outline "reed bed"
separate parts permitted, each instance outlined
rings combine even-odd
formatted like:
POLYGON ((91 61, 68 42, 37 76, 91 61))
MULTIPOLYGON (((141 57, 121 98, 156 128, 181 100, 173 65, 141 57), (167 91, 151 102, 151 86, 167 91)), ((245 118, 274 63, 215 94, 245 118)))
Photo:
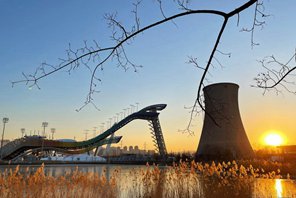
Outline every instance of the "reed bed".
POLYGON ((32 174, 28 168, 22 173, 17 166, 14 170, 8 169, 0 173, 0 197, 14 198, 15 197, 52 197, 56 198, 65 197, 102 197, 106 198, 113 197, 192 197, 271 197, 278 194, 279 190, 275 188, 275 181, 280 184, 282 189, 281 196, 296 197, 296 183, 292 180, 281 180, 282 176, 280 170, 270 171, 268 172, 261 168, 255 168, 251 165, 246 166, 240 165, 235 161, 218 163, 197 163, 193 161, 190 163, 186 162, 182 162, 163 168, 156 166, 149 166, 139 169, 132 169, 127 172, 123 172, 119 169, 115 169, 111 175, 107 178, 105 173, 100 174, 96 173, 86 173, 80 172, 77 167, 76 170, 61 176, 55 177, 49 176, 44 173, 44 165, 42 165, 32 174))

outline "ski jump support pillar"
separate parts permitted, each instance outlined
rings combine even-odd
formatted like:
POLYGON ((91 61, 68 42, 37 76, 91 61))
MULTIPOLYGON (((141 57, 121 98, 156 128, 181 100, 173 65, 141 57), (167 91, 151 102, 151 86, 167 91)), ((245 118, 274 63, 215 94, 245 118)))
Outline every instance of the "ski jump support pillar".
POLYGON ((150 120, 149 120, 152 137, 155 144, 155 146, 158 151, 160 155, 162 160, 166 160, 167 154, 166 146, 165 143, 161 127, 160 122, 158 116, 154 118, 150 120))

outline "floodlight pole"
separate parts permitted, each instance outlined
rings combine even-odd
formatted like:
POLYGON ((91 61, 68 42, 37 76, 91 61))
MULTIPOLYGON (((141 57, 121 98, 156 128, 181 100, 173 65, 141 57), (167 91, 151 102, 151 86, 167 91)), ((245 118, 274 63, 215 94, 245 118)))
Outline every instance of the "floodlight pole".
POLYGON ((3 118, 3 129, 1 143, 1 152, 0 159, 2 159, 2 151, 4 137, 5 129, 6 122, 7 124, 9 120, 9 118, 3 118))
POLYGON ((43 131, 42 144, 41 152, 43 153, 44 142, 45 136, 45 129, 48 125, 48 122, 42 122, 43 131))
POLYGON ((110 124, 109 128, 111 128, 112 124, 112 119, 114 118, 109 118, 109 124, 110 124))
POLYGON ((131 114, 134 113, 134 107, 136 106, 131 104, 130 107, 131 105, 131 114))
POLYGON ((25 129, 26 128, 21 128, 21 133, 23 138, 24 137, 25 129))
POLYGON ((90 130, 85 130, 85 134, 84 132, 85 136, 85 142, 87 139, 88 131, 90 130))
POLYGON ((55 128, 51 128, 52 137, 52 141, 54 138, 54 134, 56 131, 56 129, 55 128))
POLYGON ((101 127, 100 134, 104 132, 104 127, 105 123, 101 123, 101 127))
POLYGON ((94 127, 93 132, 93 137, 96 137, 96 132, 98 127, 94 127))
POLYGON ((42 122, 43 132, 43 136, 45 136, 45 129, 48 125, 48 122, 42 122))
POLYGON ((117 123, 119 121, 120 117, 119 118, 120 113, 116 113, 117 123))

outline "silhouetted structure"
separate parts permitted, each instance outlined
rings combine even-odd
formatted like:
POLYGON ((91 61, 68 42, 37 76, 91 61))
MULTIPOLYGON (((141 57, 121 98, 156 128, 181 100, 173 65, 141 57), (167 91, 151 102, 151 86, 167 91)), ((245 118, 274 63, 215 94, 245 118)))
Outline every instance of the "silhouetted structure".
POLYGON ((96 137, 84 141, 76 142, 67 142, 56 140, 50 140, 43 136, 26 136, 23 138, 17 139, 5 145, 1 150, 2 156, 1 160, 12 160, 27 155, 28 153, 37 152, 49 151, 50 150, 71 154, 75 154, 84 153, 105 144, 118 143, 123 136, 114 137, 112 136, 115 132, 129 123, 134 120, 139 119, 148 121, 151 127, 153 140, 155 143, 156 149, 159 153, 162 159, 165 160, 167 155, 167 152, 158 116, 159 116, 159 112, 165 108, 167 104, 157 104, 149 106, 129 115, 117 123, 116 123, 104 132, 96 137))
POLYGON ((207 113, 205 114, 204 123, 201 136, 196 155, 196 160, 203 159, 207 160, 218 159, 230 159, 249 158, 253 156, 254 154, 243 126, 240 115, 238 103, 238 90, 239 86, 237 84, 229 83, 220 83, 207 86, 203 89, 205 100, 205 109, 207 113))

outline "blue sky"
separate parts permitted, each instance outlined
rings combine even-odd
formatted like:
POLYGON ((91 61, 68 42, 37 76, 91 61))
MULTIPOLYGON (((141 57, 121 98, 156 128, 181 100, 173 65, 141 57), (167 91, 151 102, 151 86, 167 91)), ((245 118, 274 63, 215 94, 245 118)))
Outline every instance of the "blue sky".
MULTIPOLYGON (((7 126, 6 137, 10 139, 20 136, 20 128, 26 128, 27 133, 40 130, 42 121, 49 121, 49 128, 57 128, 56 138, 71 138, 84 139, 84 129, 92 129, 132 104, 139 102, 139 109, 154 103, 168 103, 168 108, 162 112, 160 117, 168 149, 176 151, 196 149, 202 125, 202 116, 195 117, 193 128, 195 136, 188 136, 177 131, 186 127, 189 117, 188 111, 183 107, 193 105, 201 72, 190 65, 186 64, 189 55, 197 57, 201 65, 205 65, 222 21, 218 16, 200 15, 192 16, 175 20, 176 25, 168 23, 150 30, 138 36, 126 49, 129 56, 134 62, 145 66, 136 73, 131 70, 125 72, 112 61, 107 63, 103 72, 97 74, 102 78, 99 94, 95 96, 95 102, 100 111, 88 106, 78 113, 74 110, 83 105, 89 86, 90 74, 85 68, 78 69, 70 76, 65 72, 60 72, 40 81, 41 91, 35 88, 31 89, 21 83, 12 88, 10 82, 22 78, 22 72, 31 73, 43 61, 54 64, 64 55, 69 43, 75 48, 83 47, 83 41, 96 39, 102 46, 109 46, 113 44, 109 38, 110 32, 103 17, 104 13, 117 12, 118 18, 126 25, 132 24, 131 1, 118 0, 106 1, 46 1, 28 0, 30 1, 0 0, 0 70, 0 117, 8 116, 10 120, 7 126)), ((285 62, 292 54, 296 46, 294 21, 296 17, 294 0, 280 1, 265 1, 266 12, 273 14, 267 20, 264 29, 255 31, 255 40, 261 44, 252 49, 250 43, 250 34, 241 32, 241 28, 251 25, 254 11, 253 7, 240 14, 240 27, 236 27, 237 17, 232 18, 225 30, 219 49, 225 52, 232 52, 231 58, 216 55, 225 68, 217 67, 211 71, 210 82, 234 82, 240 84, 240 108, 246 130, 253 145, 258 144, 258 136, 269 130, 278 130, 283 132, 288 139, 293 139, 295 130, 293 119, 296 114, 290 111, 295 107, 295 96, 287 93, 277 96, 273 92, 262 97, 262 91, 251 88, 252 80, 261 69, 257 61, 269 55, 274 55, 285 62)), ((120 130, 119 134, 124 135, 123 144, 137 144, 141 147, 145 142, 150 149, 152 146, 147 123, 139 120, 120 130)), ((161 18, 161 14, 155 1, 146 0, 138 9, 142 27, 161 18)), ((212 1, 194 1, 194 8, 229 10, 245 2, 232 0, 212 1)), ((164 7, 165 13, 169 16, 177 11, 172 3, 165 1, 164 7)), ((291 140, 287 143, 296 143, 291 140)))

